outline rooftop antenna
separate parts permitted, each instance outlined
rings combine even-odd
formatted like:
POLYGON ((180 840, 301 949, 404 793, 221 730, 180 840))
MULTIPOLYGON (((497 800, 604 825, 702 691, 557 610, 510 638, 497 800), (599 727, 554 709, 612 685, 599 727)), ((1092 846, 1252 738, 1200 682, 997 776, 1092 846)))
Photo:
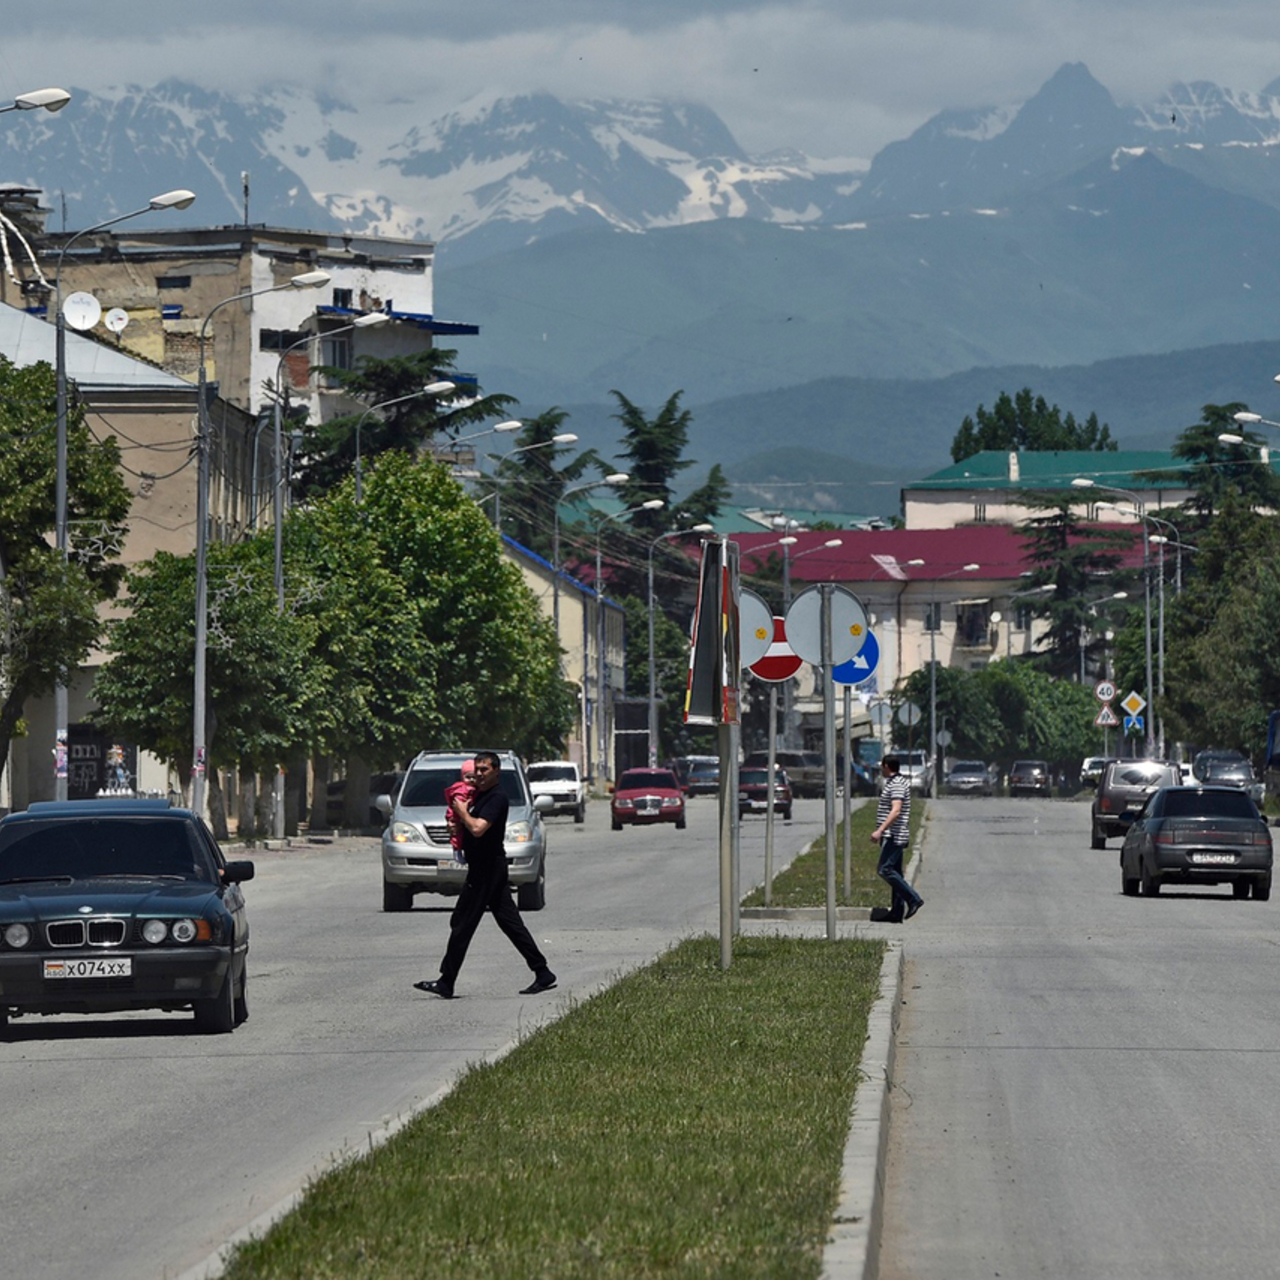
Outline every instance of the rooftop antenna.
POLYGON ((249 171, 242 171, 241 175, 244 215, 243 213, 244 225, 247 229, 249 225, 250 176, 249 171))

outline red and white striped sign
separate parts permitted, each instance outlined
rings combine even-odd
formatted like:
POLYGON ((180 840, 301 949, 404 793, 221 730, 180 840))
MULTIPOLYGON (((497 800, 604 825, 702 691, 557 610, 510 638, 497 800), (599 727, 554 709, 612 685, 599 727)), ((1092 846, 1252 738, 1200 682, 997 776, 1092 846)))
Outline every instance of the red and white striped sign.
POLYGON ((791 649, 786 639, 785 618, 780 616, 773 616, 774 639, 764 657, 749 666, 748 670, 760 679, 769 682, 782 682, 794 676, 803 664, 803 660, 791 649))

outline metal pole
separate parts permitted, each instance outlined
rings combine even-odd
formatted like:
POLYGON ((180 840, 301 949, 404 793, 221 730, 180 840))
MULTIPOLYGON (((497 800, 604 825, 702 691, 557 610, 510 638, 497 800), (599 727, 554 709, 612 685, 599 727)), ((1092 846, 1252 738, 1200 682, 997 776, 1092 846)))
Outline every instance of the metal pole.
POLYGON ((821 595, 821 667, 817 674, 823 683, 823 719, 825 768, 824 791, 825 842, 826 848, 826 938, 833 941, 837 938, 836 891, 836 851, 835 766, 834 693, 832 651, 832 601, 834 590, 833 583, 822 583, 820 587, 821 595))
POLYGON ((1158 752, 1161 759, 1165 758, 1166 747, 1163 718, 1164 675, 1165 660, 1164 581, 1164 542, 1159 544, 1158 616, 1158 662, 1156 691, 1160 709, 1160 719, 1158 735, 1158 752))
MULTIPOLYGON (((66 342, 65 319, 62 309, 60 274, 62 259, 60 254, 55 296, 57 305, 56 324, 56 469, 55 492, 55 544, 66 571, 68 559, 67 508, 68 471, 66 342)), ((67 685, 61 678, 54 687, 55 741, 54 747, 55 799, 64 801, 68 799, 69 703, 67 685)))
POLYGON ((205 363, 205 329, 202 325, 199 342, 198 400, 197 411, 197 476, 195 626, 194 640, 193 755, 191 782, 191 809, 198 815, 203 814, 207 760, 206 739, 207 567, 207 534, 210 460, 209 456, 210 430, 207 408, 207 377, 205 363))
POLYGON ((936 714, 936 634, 940 619, 937 610, 936 589, 930 601, 930 714, 929 749, 930 770, 929 779, 929 794, 931 798, 936 797, 937 750, 936 735, 937 731, 936 714))
MULTIPOLYGON (((792 731, 794 690, 792 678, 788 678, 783 687, 783 706, 781 736, 784 746, 789 748, 794 745, 792 731)), ((783 585, 784 605, 783 612, 785 616, 791 602, 790 543, 783 542, 783 585)))
MULTIPOLYGON (((720 904, 719 922, 720 932, 720 963, 722 970, 728 970, 732 961, 732 944, 735 914, 733 900, 733 826, 736 820, 736 795, 731 797, 725 787, 721 786, 719 796, 719 882, 720 904)), ((732 751, 732 726, 722 723, 717 727, 718 751, 721 761, 728 759, 732 751)))
POLYGON ((1153 676, 1151 597, 1148 522, 1144 516, 1142 520, 1143 540, 1143 559, 1145 626, 1145 665, 1147 713, 1146 726, 1146 750, 1148 758, 1154 757, 1155 751, 1154 728, 1154 708, 1152 704, 1155 691, 1153 676))
POLYGON ((767 783, 769 801, 766 811, 764 901, 766 907, 771 906, 774 853, 774 794, 776 779, 776 727, 778 708, 777 683, 771 681, 769 688, 767 783))
POLYGON ((647 583, 648 637, 648 716, 647 724, 648 762, 651 768, 657 765, 658 730, 657 717, 656 687, 655 622, 654 574, 653 556, 656 545, 655 540, 649 548, 647 583))
POLYGON ((606 632, 604 614, 604 597, 601 589, 602 559, 600 532, 598 527, 597 534, 596 568, 597 644, 597 700, 596 705, 597 761, 599 770, 603 778, 607 779, 610 773, 607 763, 607 740, 605 716, 605 679, 606 675, 605 648, 606 632))
POLYGON ((843 875, 844 897, 847 904, 852 896, 851 869, 851 833, 850 828, 851 806, 852 772, 851 752, 852 748, 851 723, 852 687, 846 684, 843 690, 843 713, 844 717, 843 740, 844 761, 843 782, 843 875))

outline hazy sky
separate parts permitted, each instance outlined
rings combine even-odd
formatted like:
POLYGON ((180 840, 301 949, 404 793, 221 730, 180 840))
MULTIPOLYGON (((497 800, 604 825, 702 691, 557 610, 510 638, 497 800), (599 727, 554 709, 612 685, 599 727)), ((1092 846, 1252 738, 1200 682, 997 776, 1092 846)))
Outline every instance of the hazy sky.
POLYGON ((171 76, 238 93, 280 80, 332 91, 362 110, 405 113, 407 125, 420 124, 478 94, 546 90, 559 96, 677 97, 699 101, 716 110, 749 153, 789 146, 820 156, 868 158, 888 142, 903 137, 940 108, 1006 104, 1027 98, 1064 62, 1083 61, 1119 102, 1149 101, 1177 80, 1207 79, 1238 90, 1258 90, 1280 75, 1280 29, 1273 0, 897 0, 791 0, 786 4, 733 0, 313 0, 226 0, 198 7, 187 0, 57 0, 52 4, 9 6, 0 56, 0 97, 51 84, 97 90, 129 83, 148 85, 171 76))

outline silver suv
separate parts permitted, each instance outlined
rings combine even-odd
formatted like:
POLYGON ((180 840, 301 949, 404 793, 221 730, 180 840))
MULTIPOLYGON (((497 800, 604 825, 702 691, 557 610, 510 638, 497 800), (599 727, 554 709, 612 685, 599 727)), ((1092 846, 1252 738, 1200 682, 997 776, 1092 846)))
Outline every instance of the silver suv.
MULTIPOLYGON (((384 912, 408 911, 416 893, 458 894, 466 878, 466 865, 455 858, 446 821, 445 787, 460 780, 462 763, 475 757, 472 750, 421 752, 411 763, 396 796, 378 795, 377 808, 389 819, 381 841, 384 912)), ((533 797, 521 761, 510 751, 498 751, 501 766, 499 784, 510 803, 505 842, 510 882, 516 887, 518 906, 523 911, 540 911, 545 904, 545 829, 541 814, 553 806, 549 797, 533 797)))

